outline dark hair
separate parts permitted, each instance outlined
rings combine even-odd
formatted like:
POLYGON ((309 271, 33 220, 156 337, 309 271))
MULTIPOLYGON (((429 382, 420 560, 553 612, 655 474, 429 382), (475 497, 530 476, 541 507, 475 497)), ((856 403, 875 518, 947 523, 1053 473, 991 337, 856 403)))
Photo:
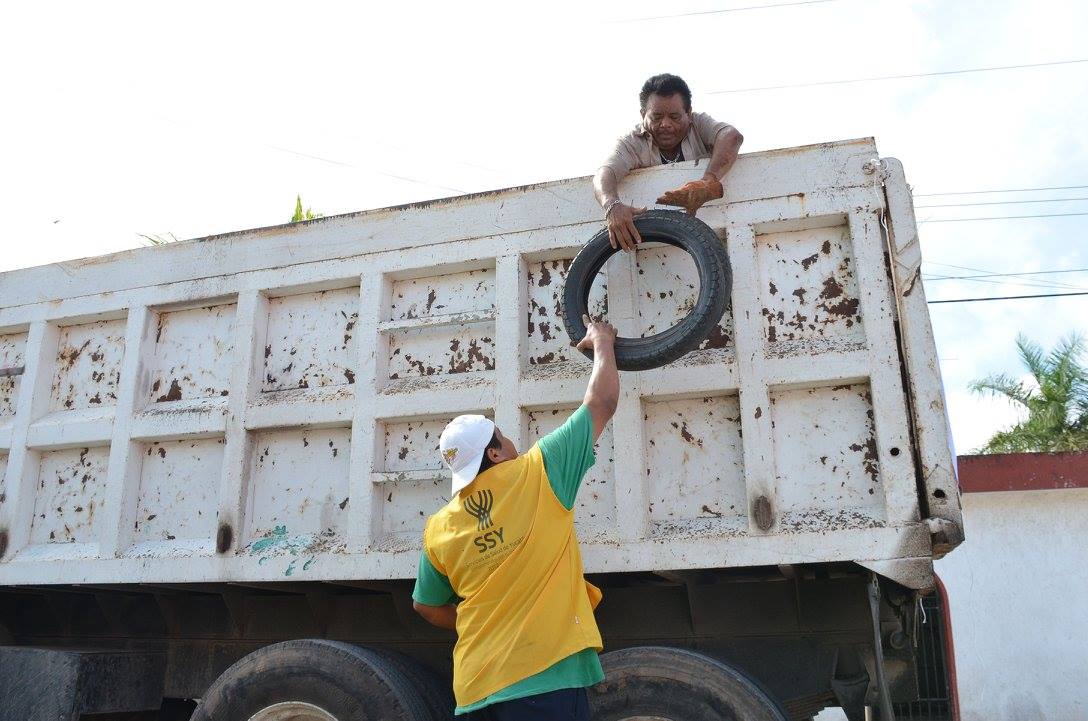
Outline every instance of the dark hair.
POLYGON ((691 112, 691 91, 683 79, 675 75, 666 73, 652 76, 645 82, 639 95, 641 112, 645 113, 649 96, 654 93, 665 98, 677 93, 681 94, 686 112, 691 112))
POLYGON ((493 435, 491 440, 485 448, 484 452, 477 475, 478 476, 495 465, 488 456, 487 451, 489 449, 500 450, 502 446, 498 438, 497 432, 492 434, 493 435))

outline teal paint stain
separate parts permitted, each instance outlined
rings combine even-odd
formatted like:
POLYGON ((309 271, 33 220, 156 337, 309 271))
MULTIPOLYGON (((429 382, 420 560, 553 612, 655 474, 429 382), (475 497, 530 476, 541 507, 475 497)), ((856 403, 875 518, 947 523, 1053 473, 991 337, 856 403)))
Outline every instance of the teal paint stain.
POLYGON ((312 564, 316 561, 316 556, 313 556, 305 562, 303 566, 303 570, 308 570, 312 564))
POLYGON ((296 560, 292 560, 286 570, 284 575, 288 577, 293 575, 294 569, 297 562, 297 558, 296 560))
POLYGON ((275 527, 268 537, 260 539, 253 543, 250 551, 251 555, 258 554, 283 543, 287 540, 287 530, 285 525, 281 525, 275 527))

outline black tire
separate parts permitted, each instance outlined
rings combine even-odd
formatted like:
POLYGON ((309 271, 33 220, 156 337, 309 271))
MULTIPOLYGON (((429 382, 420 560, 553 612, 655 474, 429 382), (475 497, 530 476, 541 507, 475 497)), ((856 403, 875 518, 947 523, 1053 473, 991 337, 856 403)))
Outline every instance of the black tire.
POLYGON ((698 653, 682 649, 659 647, 633 647, 603 654, 601 658, 606 680, 589 690, 592 718, 596 721, 612 721, 643 716, 682 721, 788 721, 789 717, 775 701, 750 678, 730 666, 698 653))
POLYGON ((430 721, 430 714, 413 685, 381 653, 344 643, 320 639, 300 639, 266 646, 242 658, 219 676, 202 698, 193 716, 193 721, 246 721, 259 711, 281 703, 298 702, 317 706, 338 721, 430 721))
MULTIPOLYGON (((635 224, 644 240, 670 244, 687 252, 695 262, 699 278, 699 294, 694 307, 684 319, 670 329, 645 338, 617 338, 615 347, 618 368, 627 371, 647 370, 665 365, 692 351, 707 337, 723 316, 729 304, 731 288, 731 269, 725 247, 711 228, 698 219, 683 212, 660 210, 652 210, 635 219, 635 224)), ((587 312, 589 293, 594 280, 609 258, 618 251, 610 246, 607 227, 592 237, 575 258, 569 269, 564 290, 564 323, 569 337, 576 343, 585 336, 586 329, 581 316, 587 312)), ((583 351, 586 356, 592 358, 592 351, 583 351)))
POLYGON ((398 652, 386 649, 376 649, 382 654, 387 657, 397 670, 411 682, 429 710, 431 721, 453 721, 456 704, 450 682, 419 662, 398 652))

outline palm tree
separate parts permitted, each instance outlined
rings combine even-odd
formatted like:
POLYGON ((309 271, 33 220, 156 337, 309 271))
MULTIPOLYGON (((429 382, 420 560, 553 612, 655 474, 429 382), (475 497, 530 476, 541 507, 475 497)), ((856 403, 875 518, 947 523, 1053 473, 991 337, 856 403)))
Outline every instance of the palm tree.
POLYGON ((972 392, 1006 398, 1027 411, 1027 418, 1006 430, 997 432, 978 452, 985 453, 1056 452, 1088 449, 1088 372, 1081 359, 1085 346, 1083 337, 1073 334, 1062 340, 1047 355, 1041 346, 1019 334, 1016 343, 1021 361, 1033 378, 1034 383, 1025 383, 1004 373, 991 375, 971 383, 972 392))

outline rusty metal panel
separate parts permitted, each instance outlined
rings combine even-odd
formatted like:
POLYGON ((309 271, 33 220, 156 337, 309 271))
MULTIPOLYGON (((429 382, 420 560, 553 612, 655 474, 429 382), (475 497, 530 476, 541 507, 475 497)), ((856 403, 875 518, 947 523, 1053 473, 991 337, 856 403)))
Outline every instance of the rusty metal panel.
POLYGON ((867 383, 776 391, 771 394, 771 412, 774 441, 774 461, 777 478, 777 499, 783 530, 818 530, 852 527, 864 527, 882 523, 885 517, 885 501, 873 414, 872 396, 867 383))
MULTIPOLYGON (((612 428, 610 424, 604 430, 594 446, 596 461, 594 465, 585 475, 578 493, 575 506, 575 524, 580 540, 585 541, 600 540, 604 537, 615 535, 617 515, 616 510, 616 500, 613 439, 612 428)), ((566 421, 577 406, 564 406, 557 408, 536 409, 525 412, 527 447, 558 428, 566 421)))
POLYGON ((109 453, 108 446, 59 450, 42 452, 39 464, 37 490, 30 539, 31 544, 88 543, 98 540, 105 499, 106 475, 109 453))
POLYGON ((358 317, 359 295, 357 287, 272 298, 269 302, 262 392, 353 384, 357 365, 356 350, 352 340, 358 317))
MULTIPOLYGON (((636 271, 639 331, 640 337, 645 337, 665 331, 687 316, 695 306, 700 288, 697 269, 691 257, 682 250, 670 245, 646 243, 636 251, 636 271)), ((674 363, 683 365, 719 361, 723 359, 726 351, 733 351, 733 326, 731 312, 727 309, 721 320, 696 350, 674 363), (719 351, 710 354, 702 351, 719 351)))
POLYGON ((439 441, 443 428, 453 417, 436 419, 386 421, 382 425, 382 451, 379 455, 380 462, 377 466, 381 512, 381 534, 415 538, 421 537, 426 517, 450 500, 450 479, 443 467, 439 450, 439 441))
POLYGON ((349 501, 348 468, 350 453, 350 430, 346 428, 271 431, 257 434, 254 438, 247 520, 250 540, 280 536, 291 539, 306 539, 306 545, 332 545, 344 529, 349 501))
POLYGON ((775 355, 817 352, 821 349, 846 344, 864 345, 865 333, 859 308, 859 293, 849 229, 843 219, 834 224, 821 227, 757 234, 757 254, 761 286, 762 312, 768 353, 775 355))
POLYGON ((648 401, 643 404, 646 472, 649 489, 647 509, 655 535, 684 535, 714 533, 735 533, 747 528, 747 507, 743 447, 738 396, 731 395, 685 399, 648 401))
MULTIPOLYGON (((564 419, 584 394, 589 365, 567 345, 560 300, 571 258, 602 222, 587 179, 570 180, 149 249, 58 269, 18 271, 0 278, 0 352, 27 364, 17 383, 0 382, 0 451, 8 464, 0 520, 10 544, 0 567, 0 583, 207 581, 410 577, 425 517, 448 499, 449 480, 436 449, 441 427, 453 415, 487 409, 523 450, 564 419), (63 279, 42 298, 34 279, 63 279), (102 514, 79 526, 91 499, 102 514), (72 470, 97 479, 72 486, 72 470), (216 546, 215 564, 197 561, 216 546)), ((937 365, 920 285, 911 281, 917 269, 907 188, 901 177, 870 172, 876 147, 868 140, 744 155, 731 172, 725 196, 698 213, 723 239, 734 270, 732 309, 702 347, 669 367, 621 375, 620 409, 598 445, 599 461, 583 484, 576 519, 590 573, 851 560, 880 569, 927 559, 933 549, 925 513, 957 524, 959 502, 936 448, 947 438, 942 405, 929 396, 937 365), (901 210, 893 220, 897 288, 889 279, 881 183, 901 210), (915 404, 912 429, 903 387, 930 400, 915 404), (925 476, 932 498, 920 507, 915 473, 925 476), (902 366, 896 323, 907 330, 902 366)), ((646 245, 635 254, 616 254, 592 290, 591 306, 629 337, 658 332, 692 308, 697 290, 693 263, 672 247, 646 245)), ((703 171, 691 162, 634 172, 621 189, 634 202, 645 203, 703 171)))
MULTIPOLYGON (((565 331, 562 310, 563 293, 567 276, 573 257, 528 263, 526 271, 528 306, 526 313, 527 321, 527 334, 526 353, 528 366, 540 366, 571 361, 589 365, 584 355, 570 347, 570 339, 565 331)), ((591 287, 588 307, 593 318, 606 318, 608 313, 607 294, 607 264, 591 287)))
POLYGON ((124 355, 125 320, 118 319, 61 327, 51 395, 51 411, 72 410, 116 405, 121 363, 124 355))
POLYGON ((6 474, 8 465, 8 453, 0 453, 0 507, 7 502, 6 474))
POLYGON ((215 536, 217 497, 220 479, 222 472, 223 438, 162 441, 149 443, 142 454, 136 516, 133 527, 132 538, 135 543, 187 540, 209 541, 215 536))
POLYGON ((236 306, 232 303, 204 307, 158 313, 155 322, 154 346, 149 363, 150 384, 146 401, 156 403, 225 396, 229 393, 231 333, 236 306))
POLYGON ((11 334, 0 334, 0 370, 9 369, 9 375, 0 375, 0 427, 11 422, 15 414, 16 406, 16 400, 22 374, 21 370, 24 366, 24 355, 27 333, 13 333, 11 334))
POLYGON ((388 336, 387 376, 389 380, 470 373, 495 370, 495 268, 484 268, 428 277, 392 280, 389 309, 381 328, 388 336))
POLYGON ((456 327, 424 328, 392 332, 389 338, 389 380, 495 370, 494 322, 460 324, 456 327))

